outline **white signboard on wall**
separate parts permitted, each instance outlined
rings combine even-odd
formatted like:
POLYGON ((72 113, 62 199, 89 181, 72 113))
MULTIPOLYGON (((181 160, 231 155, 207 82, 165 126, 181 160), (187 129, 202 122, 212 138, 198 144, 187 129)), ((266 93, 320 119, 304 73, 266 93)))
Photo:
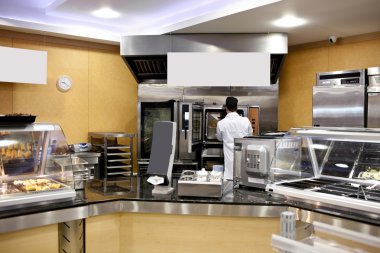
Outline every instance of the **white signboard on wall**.
POLYGON ((168 86, 270 86, 270 54, 260 52, 226 52, 204 53, 168 53, 168 86))
POLYGON ((22 49, 6 47, 0 47, 0 82, 13 82, 20 83, 43 84, 47 83, 47 51, 41 51, 22 49))

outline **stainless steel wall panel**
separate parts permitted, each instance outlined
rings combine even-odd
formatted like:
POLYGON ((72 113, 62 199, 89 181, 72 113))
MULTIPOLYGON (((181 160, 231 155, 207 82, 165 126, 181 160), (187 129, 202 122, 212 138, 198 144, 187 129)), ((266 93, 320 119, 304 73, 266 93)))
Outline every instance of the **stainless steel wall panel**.
POLYGON ((159 102, 171 100, 179 101, 183 101, 184 93, 184 89, 181 87, 169 87, 165 84, 139 84, 138 87, 138 100, 141 102, 159 102))

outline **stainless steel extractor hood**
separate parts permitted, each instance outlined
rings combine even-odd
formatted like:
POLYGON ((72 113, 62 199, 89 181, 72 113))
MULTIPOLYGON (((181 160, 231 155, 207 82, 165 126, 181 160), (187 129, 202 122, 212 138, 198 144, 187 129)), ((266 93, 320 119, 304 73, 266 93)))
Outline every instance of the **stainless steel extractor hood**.
POLYGON ((281 33, 271 33, 263 34, 186 34, 164 35, 151 35, 125 36, 121 38, 121 43, 120 47, 121 55, 133 74, 138 83, 167 83, 167 52, 267 52, 271 54, 270 76, 271 84, 277 83, 281 67, 288 50, 287 34, 281 33))

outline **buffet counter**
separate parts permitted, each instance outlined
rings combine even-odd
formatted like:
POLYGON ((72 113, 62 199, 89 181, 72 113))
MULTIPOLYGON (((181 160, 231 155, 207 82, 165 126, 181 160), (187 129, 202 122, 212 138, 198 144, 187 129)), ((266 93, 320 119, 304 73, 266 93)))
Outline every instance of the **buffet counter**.
MULTIPOLYGON (((156 197, 152 195, 153 186, 148 183, 145 178, 138 177, 134 177, 132 191, 121 194, 104 194, 87 186, 86 199, 77 198, 73 201, 59 202, 55 202, 31 206, 9 209, 0 211, 0 231, 1 233, 67 221, 81 219, 101 215, 123 212, 150 213, 188 215, 204 215, 246 217, 280 217, 280 213, 286 210, 309 212, 320 215, 326 215, 371 225, 380 226, 380 220, 371 218, 371 215, 353 213, 348 210, 340 210, 317 206, 301 202, 287 200, 283 198, 272 196, 263 190, 245 187, 233 188, 232 181, 224 182, 223 198, 210 198, 178 197, 175 192, 169 197, 156 197)), ((173 180, 173 185, 176 186, 177 180, 173 180)))
MULTIPOLYGON (((238 249, 244 252, 254 246, 260 252, 273 252, 271 246, 271 235, 280 231, 280 215, 283 211, 290 210, 296 213, 297 221, 310 223, 314 221, 318 221, 351 229, 376 236, 380 236, 380 221, 363 215, 363 217, 336 210, 320 209, 310 205, 294 202, 268 195, 265 191, 242 187, 235 190, 230 181, 225 183, 222 198, 201 198, 177 197, 176 191, 168 198, 151 196, 153 187, 146 180, 147 178, 135 177, 133 183, 133 190, 121 195, 103 193, 88 187, 86 199, 78 198, 72 201, 60 202, 10 209, 0 212, 0 249, 9 249, 14 245, 28 244, 51 237, 51 240, 60 236, 62 226, 64 228, 85 220, 85 247, 87 252, 166 252, 175 248, 178 252, 209 251, 227 252, 238 249), (186 248, 189 241, 195 241, 195 247, 186 248), (162 242, 166 246, 159 246, 162 242), (37 240, 36 236, 42 237, 37 240), (168 238, 169 233, 172 239, 168 238)), ((47 245, 36 245, 42 252, 49 252, 58 247, 58 241, 46 249, 47 245)), ((20 248, 11 248, 13 252, 19 252, 20 248)), ((176 189, 177 180, 173 180, 173 185, 176 189)), ((74 250, 69 252, 80 252, 74 250)))
MULTIPOLYGON (((86 190, 86 199, 77 198, 73 201, 59 202, 54 202, 32 206, 7 209, 0 212, 0 232, 7 232, 66 221, 86 218, 94 216, 123 212, 154 213, 165 214, 211 215, 222 216, 279 217, 282 211, 287 210, 287 205, 283 199, 275 199, 268 195, 265 191, 248 189, 233 189, 232 185, 232 181, 225 182, 223 194, 222 198, 200 198, 178 197, 175 192, 169 197, 156 197, 152 195, 153 186, 148 183, 145 178, 138 177, 134 177, 133 184, 133 190, 122 194, 104 194, 88 186, 86 190)), ((178 180, 173 180, 174 187, 178 180)))

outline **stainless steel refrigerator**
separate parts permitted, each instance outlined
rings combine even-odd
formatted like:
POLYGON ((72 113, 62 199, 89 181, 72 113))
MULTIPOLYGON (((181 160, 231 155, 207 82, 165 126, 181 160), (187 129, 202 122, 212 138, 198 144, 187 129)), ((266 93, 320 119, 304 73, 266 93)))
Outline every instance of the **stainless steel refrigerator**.
POLYGON ((326 72, 317 73, 317 81, 316 86, 313 87, 313 126, 334 127, 366 127, 366 86, 365 69, 360 69, 357 70, 326 72))

